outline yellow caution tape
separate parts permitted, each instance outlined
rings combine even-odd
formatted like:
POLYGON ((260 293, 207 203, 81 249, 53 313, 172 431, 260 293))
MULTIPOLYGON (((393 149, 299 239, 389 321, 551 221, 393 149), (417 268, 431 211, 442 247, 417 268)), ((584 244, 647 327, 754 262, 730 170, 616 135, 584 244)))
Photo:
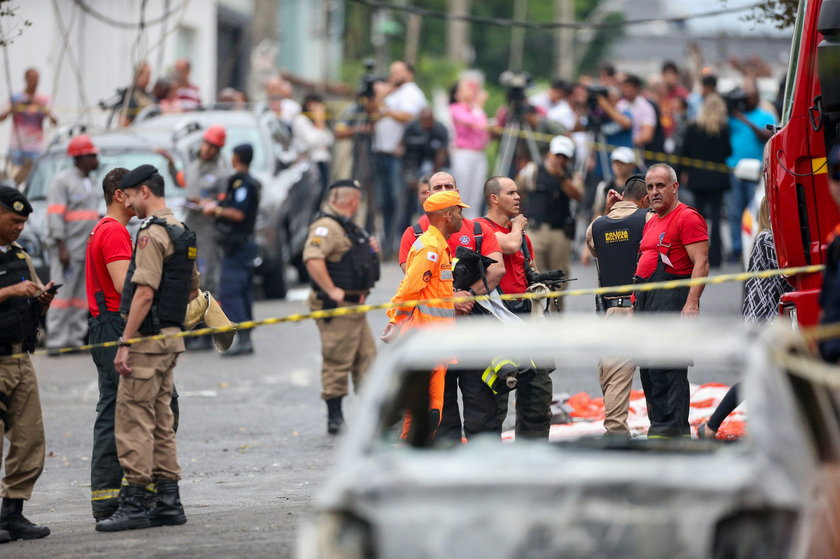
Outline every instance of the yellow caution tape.
MULTIPOLYGON (((241 322, 228 327, 218 328, 203 328, 169 334, 160 334, 121 341, 115 341, 35 351, 32 355, 58 355, 88 351, 92 349, 114 347, 124 344, 131 345, 142 342, 181 338, 194 337, 238 330, 248 330, 267 325, 331 318, 399 307, 415 307, 420 305, 437 304, 448 302, 456 303, 491 300, 491 295, 478 295, 459 297, 430 299, 368 305, 356 305, 269 318, 253 321, 241 322)), ((492 299, 511 300, 525 300, 594 295, 622 294, 634 291, 668 290, 699 285, 713 285, 731 282, 741 282, 751 279, 762 279, 781 276, 790 276, 821 272, 824 268, 822 264, 773 270, 727 274, 697 278, 691 278, 607 287, 558 290, 540 293, 528 293, 493 295, 492 299)), ((830 332, 836 332, 835 337, 840 337, 840 325, 830 332)), ((22 353, 8 356, 18 358, 28 354, 22 353)))

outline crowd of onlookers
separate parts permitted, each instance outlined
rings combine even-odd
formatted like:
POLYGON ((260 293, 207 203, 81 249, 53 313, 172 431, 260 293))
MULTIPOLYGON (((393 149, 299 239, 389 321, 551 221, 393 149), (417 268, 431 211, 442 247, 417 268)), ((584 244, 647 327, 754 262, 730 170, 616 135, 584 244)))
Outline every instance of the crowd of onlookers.
MULTIPOLYGON (((527 88, 509 97, 490 118, 485 105, 488 99, 480 72, 468 71, 451 87, 448 108, 430 106, 427 94, 415 83, 413 66, 405 61, 392 62, 388 76, 379 79, 344 112, 328 112, 324 98, 310 92, 298 104, 291 83, 279 76, 267 79, 260 104, 252 104, 243 92, 225 86, 210 105, 217 108, 254 108, 273 111, 288 132, 294 157, 307 157, 318 165, 325 185, 330 178, 335 140, 352 140, 352 165, 338 165, 340 173, 350 173, 369 187, 376 216, 367 222, 382 239, 385 255, 395 252, 400 233, 419 210, 415 192, 422 176, 443 168, 452 172, 469 209, 468 218, 482 214, 482 186, 494 163, 504 160, 503 173, 515 178, 529 161, 542 161, 552 137, 565 134, 576 142, 572 166, 585 185, 585 198, 577 204, 576 214, 584 221, 601 213, 604 194, 610 188, 621 188, 627 176, 644 170, 648 162, 663 160, 662 153, 686 157, 676 162, 684 196, 711 222, 711 266, 719 266, 726 258, 741 260, 740 221, 743 212, 753 195, 755 183, 736 178, 731 171, 740 159, 762 159, 763 144, 771 133, 765 126, 778 122, 778 106, 761 101, 754 78, 745 78, 741 87, 724 95, 719 90, 715 74, 707 70, 692 82, 673 62, 664 62, 660 73, 643 79, 617 70, 610 64, 601 65, 596 76, 583 76, 573 83, 554 79, 546 89, 530 96, 527 88), (498 161, 488 161, 492 141, 499 140, 498 161), (692 164, 688 159, 715 163, 714 167, 692 164), (729 242, 723 240, 722 226, 728 222, 729 242)), ((181 58, 168 73, 152 81, 152 69, 145 61, 136 67, 132 83, 121 92, 117 110, 120 125, 127 126, 146 108, 154 105, 163 113, 189 111, 206 105, 199 88, 190 81, 190 61, 181 58)), ((12 159, 16 162, 43 149, 42 121, 53 117, 44 94, 37 93, 37 70, 28 69, 25 90, 13 97, 15 103, 38 106, 40 110, 18 113, 9 109, 0 114, 0 121, 13 112, 16 126, 12 136, 12 159)), ((589 261, 585 248, 581 247, 583 261, 589 261)))

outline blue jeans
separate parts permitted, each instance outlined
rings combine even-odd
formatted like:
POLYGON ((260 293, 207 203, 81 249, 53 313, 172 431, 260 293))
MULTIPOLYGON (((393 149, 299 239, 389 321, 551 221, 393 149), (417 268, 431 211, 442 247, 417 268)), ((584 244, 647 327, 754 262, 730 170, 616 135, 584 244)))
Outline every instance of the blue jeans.
POLYGON ((726 197, 727 214, 732 244, 732 253, 740 255, 742 251, 741 228, 743 211, 747 207, 755 192, 758 182, 742 180, 735 177, 734 174, 730 173, 730 181, 731 189, 727 192, 726 197))
POLYGON ((257 245, 250 239, 231 248, 226 247, 222 263, 218 294, 224 312, 232 322, 237 322, 249 321, 253 319, 252 309, 253 303, 252 281, 254 269, 254 262, 257 252, 257 245))
POLYGON ((383 217, 382 246, 385 251, 395 250, 396 246, 395 239, 399 239, 402 232, 400 223, 401 219, 398 214, 404 205, 405 189, 401 167, 401 159, 392 154, 379 152, 376 155, 377 178, 376 182, 377 206, 383 217))
POLYGON ((10 150, 10 158, 12 162, 16 165, 22 165, 25 159, 30 158, 33 162, 37 158, 41 151, 34 151, 24 150, 18 148, 10 150))

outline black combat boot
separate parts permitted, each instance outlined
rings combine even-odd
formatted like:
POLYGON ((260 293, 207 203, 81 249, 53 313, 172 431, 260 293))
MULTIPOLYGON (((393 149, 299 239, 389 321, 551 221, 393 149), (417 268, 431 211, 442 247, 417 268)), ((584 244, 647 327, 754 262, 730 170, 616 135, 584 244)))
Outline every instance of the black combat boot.
POLYGON ((110 517, 97 523, 95 527, 97 531, 111 532, 147 528, 151 526, 145 505, 146 493, 145 487, 141 485, 130 484, 125 487, 121 496, 118 510, 110 517))
POLYGON ((242 355, 249 355, 254 353, 254 349, 251 340, 251 330, 239 330, 237 333, 237 338, 233 346, 220 355, 227 357, 242 355))
POLYGON ((326 402, 328 410, 328 417, 327 428, 328 434, 334 435, 340 433, 344 425, 344 420, 342 410, 342 397, 335 397, 337 398, 327 399, 326 402))
POLYGON ((0 530, 0 544, 5 543, 9 543, 7 542, 11 541, 11 537, 9 533, 8 532, 4 530, 0 530))
POLYGON ((23 539, 27 540, 42 538, 50 534, 50 529, 45 526, 37 526, 31 522, 22 515, 23 499, 16 499, 4 498, 0 510, 0 529, 8 533, 10 539, 14 540, 23 539))
POLYGON ((183 507, 180 499, 178 481, 176 480, 157 480, 157 499, 154 506, 150 509, 148 515, 152 526, 179 525, 186 523, 187 521, 183 507))

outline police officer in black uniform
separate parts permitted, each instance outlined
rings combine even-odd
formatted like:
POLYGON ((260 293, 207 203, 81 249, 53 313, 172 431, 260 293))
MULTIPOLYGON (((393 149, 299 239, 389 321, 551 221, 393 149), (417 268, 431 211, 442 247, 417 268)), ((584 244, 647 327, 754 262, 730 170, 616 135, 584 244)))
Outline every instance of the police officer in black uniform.
MULTIPOLYGON (((257 250, 254 235, 259 203, 261 184, 248 173, 253 156, 253 147, 249 144, 239 144, 233 150, 232 163, 235 173, 229 178, 226 195, 220 203, 208 202, 204 207, 204 214, 215 216, 218 235, 223 254, 219 291, 220 302, 229 319, 235 323, 253 320, 253 293, 251 287, 257 250)), ((254 352, 250 330, 238 330, 237 342, 222 356, 230 356, 250 354, 254 352)))
MULTIPOLYGON (((626 182, 622 193, 609 191, 607 205, 611 206, 606 214, 594 220, 587 231, 587 245, 596 258, 599 286, 606 287, 631 284, 648 211, 646 186, 643 177, 633 175, 626 182)), ((623 436, 630 436, 627 418, 635 364, 627 360, 613 357, 603 357, 599 364, 599 378, 605 401, 605 418, 604 425, 608 433, 623 436)), ((610 316, 632 313, 631 292, 596 296, 597 311, 610 316)))
POLYGON ((10 442, 8 456, 15 457, 6 463, 0 494, 3 498, 0 510, 0 544, 13 539, 35 539, 49 535, 49 528, 33 524, 22 515, 23 501, 30 498, 35 484, 43 470, 45 455, 45 440, 37 380, 30 358, 26 353, 34 351, 40 317, 45 313, 54 296, 54 281, 42 286, 28 255, 16 242, 32 209, 27 199, 16 188, 1 186, 0 191, 0 428, 10 442))

